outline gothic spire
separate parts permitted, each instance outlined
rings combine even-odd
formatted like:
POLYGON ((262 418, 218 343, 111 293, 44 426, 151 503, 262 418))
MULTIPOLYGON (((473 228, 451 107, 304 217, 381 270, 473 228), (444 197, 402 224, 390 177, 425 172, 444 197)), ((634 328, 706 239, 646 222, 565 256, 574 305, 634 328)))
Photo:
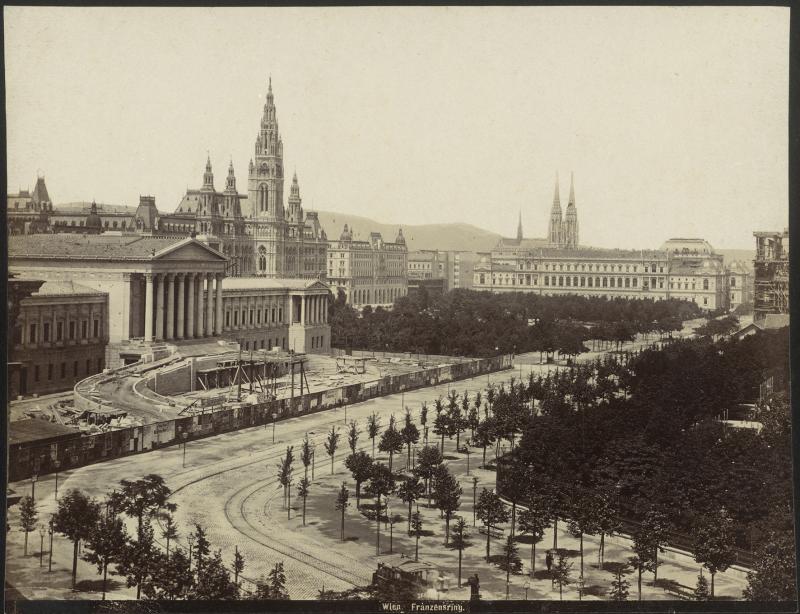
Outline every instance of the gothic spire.
POLYGON ((210 159, 210 153, 208 153, 207 161, 203 181, 203 189, 209 189, 213 190, 213 176, 212 167, 210 159))
POLYGON ((236 191, 236 182, 234 169, 233 164, 231 159, 228 170, 228 175, 226 181, 226 191, 236 191))
POLYGON ((560 202, 559 187, 559 183, 558 172, 556 175, 555 192, 554 190, 553 208, 554 212, 556 209, 560 210, 560 202))
POLYGON ((571 172, 570 185, 570 189, 568 205, 575 205, 574 182, 574 173, 571 172))

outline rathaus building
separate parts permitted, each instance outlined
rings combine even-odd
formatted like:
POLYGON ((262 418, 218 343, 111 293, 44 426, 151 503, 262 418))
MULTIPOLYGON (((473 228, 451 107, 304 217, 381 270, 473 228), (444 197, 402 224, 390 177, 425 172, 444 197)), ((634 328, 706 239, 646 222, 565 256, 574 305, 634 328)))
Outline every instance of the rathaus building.
POLYGON ((304 212, 297 175, 293 176, 288 198, 284 198, 285 167, 283 157, 283 147, 270 80, 258 132, 255 139, 254 154, 249 162, 246 193, 239 193, 233 163, 229 163, 222 190, 217 190, 210 155, 206 162, 201 187, 187 190, 172 213, 162 213, 152 196, 140 196, 138 207, 90 203, 75 203, 53 207, 46 196, 48 207, 39 207, 37 194, 46 194, 43 177, 39 179, 33 197, 25 191, 8 197, 9 234, 25 234, 47 232, 66 232, 92 234, 107 232, 148 236, 159 238, 195 237, 228 258, 226 275, 235 277, 256 276, 271 278, 325 279, 327 269, 327 238, 315 212, 304 212))

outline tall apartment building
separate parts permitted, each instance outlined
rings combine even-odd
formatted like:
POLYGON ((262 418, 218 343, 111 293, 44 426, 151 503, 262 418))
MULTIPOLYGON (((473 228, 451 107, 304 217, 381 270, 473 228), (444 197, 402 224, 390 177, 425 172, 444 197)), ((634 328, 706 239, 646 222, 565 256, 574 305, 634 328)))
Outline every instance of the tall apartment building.
POLYGON ((394 300, 407 294, 408 286, 407 268, 408 252, 401 228, 394 242, 385 242, 380 233, 372 232, 368 241, 354 239, 352 230, 346 224, 338 240, 328 242, 327 253, 328 261, 327 280, 335 295, 339 288, 343 290, 347 298, 347 302, 357 308, 367 306, 388 308, 393 304, 394 300))

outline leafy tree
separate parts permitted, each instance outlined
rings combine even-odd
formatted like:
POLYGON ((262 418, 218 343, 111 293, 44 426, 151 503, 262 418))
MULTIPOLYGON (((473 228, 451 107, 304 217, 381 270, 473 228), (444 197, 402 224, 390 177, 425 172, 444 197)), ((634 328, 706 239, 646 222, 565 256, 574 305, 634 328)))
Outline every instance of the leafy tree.
POLYGON ((435 475, 434 486, 434 497, 438 507, 444 516, 445 520, 445 546, 448 546, 449 536, 449 526, 450 520, 455 511, 460 507, 460 498, 462 493, 462 489, 457 479, 449 471, 446 466, 442 465, 442 470, 435 475))
POLYGON ((641 527, 644 539, 653 549, 652 560, 652 566, 654 574, 654 582, 657 581, 657 573, 659 564, 658 557, 659 552, 664 552, 664 547, 667 543, 667 539, 669 531, 669 524, 666 514, 656 509, 652 508, 645 515, 641 527))
POLYGON ((336 501, 336 509, 341 511, 341 541, 344 541, 344 523, 346 510, 349 505, 349 492, 344 482, 339 490, 336 501))
POLYGON ((371 457, 363 451, 359 451, 348 456, 345 462, 345 466, 350 470, 356 486, 355 490, 357 502, 357 508, 360 504, 361 485, 371 477, 373 462, 371 457))
POLYGON ((202 570, 197 572, 197 580, 191 598, 198 600, 223 600, 236 599, 238 592, 236 584, 231 581, 230 574, 222 560, 221 553, 218 549, 207 561, 202 570))
POLYGON ((35 501, 31 496, 26 496, 21 499, 20 505, 19 520, 21 528, 25 535, 24 540, 24 556, 27 556, 28 534, 36 529, 38 518, 38 514, 35 501))
POLYGON ((692 535, 694 557, 696 561, 708 569, 711 575, 710 592, 710 598, 714 600, 714 584, 715 576, 718 571, 724 571, 735 562, 736 557, 733 542, 732 521, 724 507, 715 512, 699 518, 694 528, 692 535))
POLYGON ((698 576, 696 585, 694 591, 694 599, 697 601, 709 601, 709 594, 708 583, 703 575, 701 569, 701 572, 698 576))
POLYGON ((164 526, 161 535, 166 541, 166 558, 169 559, 170 551, 170 542, 176 540, 179 534, 178 533, 177 526, 174 521, 172 514, 166 515, 164 526))
POLYGON ((424 486, 416 475, 406 478, 401 484, 398 489, 398 495, 403 502, 408 503, 408 533, 411 534, 412 503, 416 501, 424 495, 425 490, 424 486))
POLYGON ((287 446, 285 455, 277 466, 277 475, 279 483, 283 486, 283 504, 284 508, 288 507, 287 499, 288 495, 288 490, 291 483, 293 470, 292 466, 294 458, 293 455, 293 446, 287 446))
POLYGON ((412 421, 410 411, 406 410, 405 423, 403 429, 399 432, 403 441, 407 446, 407 450, 408 454, 407 459, 407 466, 411 467, 411 446, 417 443, 420 435, 419 430, 416 425, 412 421))
POLYGON ((234 572, 234 584, 238 597, 239 585, 239 577, 241 573, 245 567, 245 560, 243 556, 238 550, 238 545, 235 549, 234 558, 232 567, 234 572))
POLYGON ((499 496, 493 492, 483 488, 476 505, 476 516, 483 522, 486 529, 486 561, 488 562, 490 558, 490 549, 491 529, 498 524, 508 521, 509 516, 507 511, 499 496))
POLYGON ((433 423, 433 432, 441 437, 441 454, 444 454, 444 437, 450 433, 450 419, 447 413, 439 412, 438 411, 433 423))
POLYGON ((97 567, 98 573, 103 575, 102 590, 102 600, 105 600, 107 585, 107 576, 109 564, 119 561, 124 554, 127 538, 121 518, 108 514, 98 518, 97 522, 91 528, 84 547, 83 559, 97 567))
POLYGON ((205 529, 198 523, 195 523, 195 530, 192 536, 194 540, 194 556, 196 560, 195 568, 198 574, 199 574, 203 566, 205 559, 210 553, 210 543, 207 538, 205 529))
POLYGON ((307 478, 309 466, 311 465, 314 451, 314 446, 310 442, 307 434, 306 434, 303 441, 301 449, 301 461, 304 467, 304 477, 307 478))
POLYGON ((278 562, 268 574, 270 594, 270 599, 279 599, 286 600, 290 598, 286 589, 286 579, 282 562, 278 562))
POLYGON ((333 424, 324 444, 326 452, 331 457, 331 473, 333 476, 334 470, 334 459, 340 436, 337 428, 333 424))
POLYGON ((375 440, 380 430, 380 420, 374 412, 367 418, 368 434, 372 441, 372 456, 374 459, 375 453, 375 440))
POLYGON ((425 481, 425 488, 430 498, 431 495, 431 481, 438 467, 442 464, 443 460, 442 455, 438 448, 434 446, 424 446, 420 451, 417 457, 415 472, 419 477, 425 481))
POLYGON ((120 511, 137 520, 137 533, 141 530, 144 517, 150 517, 163 510, 174 512, 177 506, 169 501, 171 491, 162 477, 156 474, 150 474, 137 481, 121 480, 119 489, 113 492, 110 498, 111 505, 116 511, 120 511))
POLYGON ((380 522, 381 496, 388 496, 395 488, 395 483, 394 476, 387 466, 380 463, 374 463, 372 473, 370 480, 370 490, 375 499, 376 531, 376 549, 379 554, 380 551, 380 522))
POLYGON ((535 570, 535 559, 536 545, 543 539, 545 530, 550 527, 550 514, 547 504, 547 499, 541 496, 533 495, 528 499, 528 509, 523 511, 519 517, 519 523, 520 531, 531 536, 531 567, 530 575, 534 578, 535 570))
POLYGON ((310 488, 310 482, 307 477, 303 477, 299 483, 298 491, 298 495, 303 499, 302 516, 303 525, 305 526, 306 522, 306 508, 307 498, 309 494, 310 488))
POLYGON ((100 508, 97 502, 76 489, 70 489, 58 502, 58 507, 53 520, 53 530, 64 535, 73 542, 72 588, 75 588, 77 569, 78 551, 80 542, 90 537, 92 528, 97 522, 100 516, 100 508))
POLYGON ((393 455, 402 451, 403 443, 403 439, 400 433, 392 425, 384 431, 378 446, 379 451, 389 453, 389 468, 391 472, 393 455))
POLYGON ((194 577, 190 568, 191 562, 185 551, 179 547, 175 547, 170 558, 160 557, 155 559, 160 563, 156 572, 151 575, 150 581, 143 586, 143 593, 148 599, 167 600, 173 600, 187 597, 191 595, 195 582, 194 577))
POLYGON ((157 575, 161 556, 155 546, 153 529, 149 519, 145 516, 141 527, 137 532, 137 539, 129 539, 121 554, 117 563, 117 572, 126 577, 128 587, 136 586, 136 598, 140 600, 143 587, 147 594, 152 590, 147 586, 151 578, 157 575))
POLYGON ((559 555, 558 559, 552 569, 552 576, 553 582, 557 584, 559 588, 559 592, 560 600, 563 600, 563 587, 572 583, 571 576, 570 576, 573 564, 566 559, 563 555, 559 555))
POLYGON ((419 540, 423 529, 423 524, 421 516, 419 512, 415 511, 412 516, 411 523, 412 532, 415 537, 415 561, 418 561, 419 544, 419 540))
MULTIPOLYGON (((420 424, 423 430, 423 432, 427 424, 428 407, 426 402, 423 401, 421 405, 420 412, 420 424)), ((427 445, 427 438, 424 443, 427 445)))
POLYGON ((452 547, 458 550, 458 587, 461 588, 462 557, 463 550, 471 545, 467 538, 468 536, 466 530, 467 524, 463 517, 458 516, 454 528, 451 543, 452 547))
POLYGON ((619 565, 616 572, 615 577, 611 584, 611 589, 609 593, 610 600, 618 602, 628 600, 630 584, 627 580, 623 578, 623 574, 627 572, 627 568, 623 565, 619 565))
POLYGON ((506 571, 506 584, 509 584, 509 577, 510 573, 519 573, 522 567, 522 563, 518 553, 518 548, 513 535, 509 534, 504 544, 501 568, 506 571))
POLYGON ((348 434, 348 444, 351 450, 351 453, 355 454, 359 436, 361 431, 358 429, 356 421, 352 420, 350 423, 348 434))
POLYGON ((495 430, 495 423, 494 419, 488 417, 481 421, 478 425, 473 441, 475 444, 483 449, 482 463, 481 467, 486 468, 486 455, 487 447, 496 441, 495 430))
POLYGON ((744 598, 751 601, 794 601, 796 597, 795 564, 796 564, 793 534, 791 530, 785 531, 770 531, 756 548, 755 555, 755 561, 747 576, 748 584, 744 591, 744 598))

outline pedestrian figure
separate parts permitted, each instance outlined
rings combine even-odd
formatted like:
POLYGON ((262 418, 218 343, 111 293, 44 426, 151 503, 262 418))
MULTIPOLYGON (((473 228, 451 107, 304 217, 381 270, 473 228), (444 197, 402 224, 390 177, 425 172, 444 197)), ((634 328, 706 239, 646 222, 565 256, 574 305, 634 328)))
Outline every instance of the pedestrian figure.
POLYGON ((545 561, 548 572, 549 574, 551 571, 552 566, 553 562, 553 558, 552 551, 548 550, 546 556, 545 561))

